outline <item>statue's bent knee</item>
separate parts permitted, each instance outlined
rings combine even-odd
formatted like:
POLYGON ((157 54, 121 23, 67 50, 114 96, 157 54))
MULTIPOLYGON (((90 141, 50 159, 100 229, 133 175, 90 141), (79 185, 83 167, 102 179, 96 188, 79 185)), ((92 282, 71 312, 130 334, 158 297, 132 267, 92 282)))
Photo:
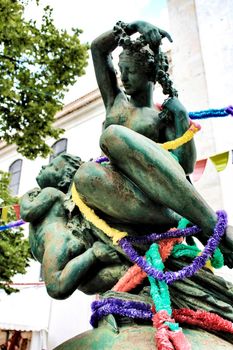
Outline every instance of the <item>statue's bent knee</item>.
POLYGON ((74 181, 77 191, 84 196, 92 197, 96 191, 97 191, 100 186, 100 184, 104 181, 105 175, 105 169, 100 165, 94 162, 89 162, 82 164, 79 169, 76 173, 74 177, 74 181))
POLYGON ((128 131, 129 130, 125 127, 120 125, 110 125, 105 129, 100 138, 100 146, 103 151, 106 155, 110 155, 112 150, 113 151, 115 150, 113 149, 119 150, 120 145, 122 147, 125 143, 125 139, 124 134, 125 136, 128 131))

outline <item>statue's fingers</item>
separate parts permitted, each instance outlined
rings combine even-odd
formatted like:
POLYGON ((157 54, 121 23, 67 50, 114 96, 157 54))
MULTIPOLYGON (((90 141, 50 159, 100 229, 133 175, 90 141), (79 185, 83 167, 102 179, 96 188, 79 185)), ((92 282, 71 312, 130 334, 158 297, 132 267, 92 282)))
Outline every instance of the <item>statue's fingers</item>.
POLYGON ((159 32, 162 38, 166 37, 170 42, 174 42, 173 41, 169 33, 165 31, 160 29, 159 32))
POLYGON ((162 38, 162 36, 159 31, 160 30, 155 30, 157 31, 153 31, 151 34, 151 43, 156 43, 156 44, 161 42, 162 38))

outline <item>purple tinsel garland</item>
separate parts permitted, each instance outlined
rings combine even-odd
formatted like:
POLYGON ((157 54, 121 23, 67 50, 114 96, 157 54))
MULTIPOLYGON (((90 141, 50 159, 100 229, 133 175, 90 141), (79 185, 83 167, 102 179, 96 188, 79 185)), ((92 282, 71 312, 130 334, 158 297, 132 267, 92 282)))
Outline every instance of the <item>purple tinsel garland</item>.
MULTIPOLYGON (((131 261, 135 263, 144 271, 150 276, 154 278, 160 280, 164 280, 168 284, 172 284, 174 281, 184 279, 184 278, 193 276, 196 272, 204 266, 206 262, 211 256, 214 252, 218 245, 222 236, 224 235, 225 229, 227 225, 227 214, 223 211, 217 211, 218 221, 214 229, 213 235, 209 238, 205 247, 201 255, 195 258, 191 264, 178 271, 172 272, 163 272, 156 269, 149 264, 147 262, 144 258, 138 255, 138 254, 126 237, 121 239, 119 242, 119 244, 131 260, 131 261)), ((176 231, 172 232, 175 233, 176 231)))
POLYGON ((182 237, 187 236, 194 235, 201 231, 201 230, 197 225, 183 229, 180 229, 169 231, 162 233, 151 233, 151 234, 138 237, 131 236, 127 236, 126 240, 128 241, 126 242, 141 244, 152 243, 159 240, 177 237, 182 237))
POLYGON ((233 117, 233 106, 231 105, 229 106, 224 110, 227 112, 227 113, 232 115, 233 117))
POLYGON ((114 298, 108 298, 97 301, 94 301, 91 306, 93 312, 90 320, 90 324, 94 327, 98 327, 98 321, 104 316, 109 314, 113 314, 130 317, 131 318, 138 318, 147 320, 151 320, 152 316, 151 305, 143 302, 130 301, 114 298))
POLYGON ((100 164, 104 162, 108 162, 109 161, 108 157, 104 156, 100 157, 95 160, 95 162, 100 164))

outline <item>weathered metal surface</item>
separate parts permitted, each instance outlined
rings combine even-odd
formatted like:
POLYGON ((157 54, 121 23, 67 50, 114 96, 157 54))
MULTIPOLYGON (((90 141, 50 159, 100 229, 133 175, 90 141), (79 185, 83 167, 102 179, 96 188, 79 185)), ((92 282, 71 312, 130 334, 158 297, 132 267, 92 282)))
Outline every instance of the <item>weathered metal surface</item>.
MULTIPOLYGON (((69 340, 55 348, 54 350, 128 350, 156 350, 156 346, 154 340, 155 331, 153 327, 147 326, 139 326, 135 325, 121 327, 119 334, 115 333, 109 328, 103 325, 93 330, 81 334, 69 340)), ((199 329, 193 330, 184 328, 183 331, 192 346, 192 350, 232 350, 233 346, 227 342, 214 335, 199 329)))
MULTIPOLYGON (((93 225, 86 221, 72 201, 70 191, 72 182, 85 203, 93 209, 112 226, 116 225, 131 235, 143 235, 149 232, 165 231, 169 228, 177 225, 181 217, 185 217, 202 229, 200 240, 205 244, 216 224, 217 216, 184 175, 191 173, 195 164, 196 152, 193 139, 169 153, 158 144, 182 137, 189 127, 190 120, 187 112, 178 99, 167 72, 168 68, 166 58, 159 50, 162 38, 171 38, 168 33, 146 22, 138 21, 126 25, 118 23, 118 28, 105 33, 93 41, 91 46, 97 81, 101 92, 106 110, 105 128, 100 139, 100 147, 110 160, 110 164, 101 165, 96 162, 82 162, 79 158, 68 155, 60 155, 39 173, 37 180, 40 188, 27 193, 21 200, 21 214, 23 219, 30 222, 30 242, 34 256, 42 263, 47 289, 51 296, 59 299, 66 298, 78 289, 88 294, 101 293, 110 290, 131 264, 119 247, 114 247, 108 238, 93 225), (153 95, 154 85, 157 81, 161 84, 164 94, 171 97, 164 102, 162 113, 154 108, 153 95), (120 56, 119 65, 124 91, 119 84, 113 68, 112 52, 120 43, 124 50, 120 56), (130 36, 136 32, 142 36, 135 42, 130 36)), ((232 295, 232 286, 205 272, 185 281, 179 281, 170 288, 172 305, 178 308, 183 307, 213 311, 229 320, 233 320, 232 295)), ((120 332, 116 333, 103 321, 98 329, 84 333, 59 346, 56 350, 89 350, 155 349, 154 340, 154 328, 147 326, 124 325, 120 327, 120 332)), ((184 329, 193 349, 232 349, 232 345, 221 339, 204 331, 184 329)), ((222 240, 221 245, 226 265, 233 267, 232 247, 232 227, 227 227, 228 240, 222 240)), ((140 254, 144 255, 148 247, 140 245, 140 254)), ((167 262, 165 267, 173 270, 175 264, 167 262)), ((137 294, 141 292, 138 287, 137 294)))

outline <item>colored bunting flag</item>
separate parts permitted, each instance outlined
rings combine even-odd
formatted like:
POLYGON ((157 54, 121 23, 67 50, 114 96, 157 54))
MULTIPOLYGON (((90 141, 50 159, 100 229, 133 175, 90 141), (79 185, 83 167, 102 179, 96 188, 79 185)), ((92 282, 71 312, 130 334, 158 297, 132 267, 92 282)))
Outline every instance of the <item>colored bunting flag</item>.
POLYGON ((211 160, 215 166, 217 171, 219 172, 224 170, 226 167, 228 162, 229 156, 229 152, 223 152, 225 153, 218 154, 214 156, 210 157, 211 160))
MULTIPOLYGON (((209 157, 212 162, 214 165, 218 173, 219 172, 224 171, 228 163, 229 157, 229 151, 222 153, 209 157)), ((194 182, 199 180, 203 174, 206 166, 207 162, 208 159, 203 159, 196 162, 194 170, 192 174, 192 178, 194 182)), ((233 155, 233 150, 232 152, 232 157, 233 155)))
POLYGON ((16 219, 19 220, 20 218, 20 208, 19 204, 17 204, 13 205, 13 207, 16 215, 16 219))
POLYGON ((13 208, 16 216, 16 219, 19 220, 20 218, 20 208, 19 204, 13 204, 15 205, 2 207, 0 209, 0 217, 3 222, 7 222, 8 214, 9 209, 12 208, 13 208))
POLYGON ((2 209, 2 213, 1 218, 3 222, 6 222, 7 221, 8 213, 8 207, 3 207, 2 209))
POLYGON ((193 181, 198 181, 201 177, 203 174, 207 163, 207 159, 202 159, 204 160, 200 160, 196 162, 194 170, 192 174, 192 177, 193 181))

